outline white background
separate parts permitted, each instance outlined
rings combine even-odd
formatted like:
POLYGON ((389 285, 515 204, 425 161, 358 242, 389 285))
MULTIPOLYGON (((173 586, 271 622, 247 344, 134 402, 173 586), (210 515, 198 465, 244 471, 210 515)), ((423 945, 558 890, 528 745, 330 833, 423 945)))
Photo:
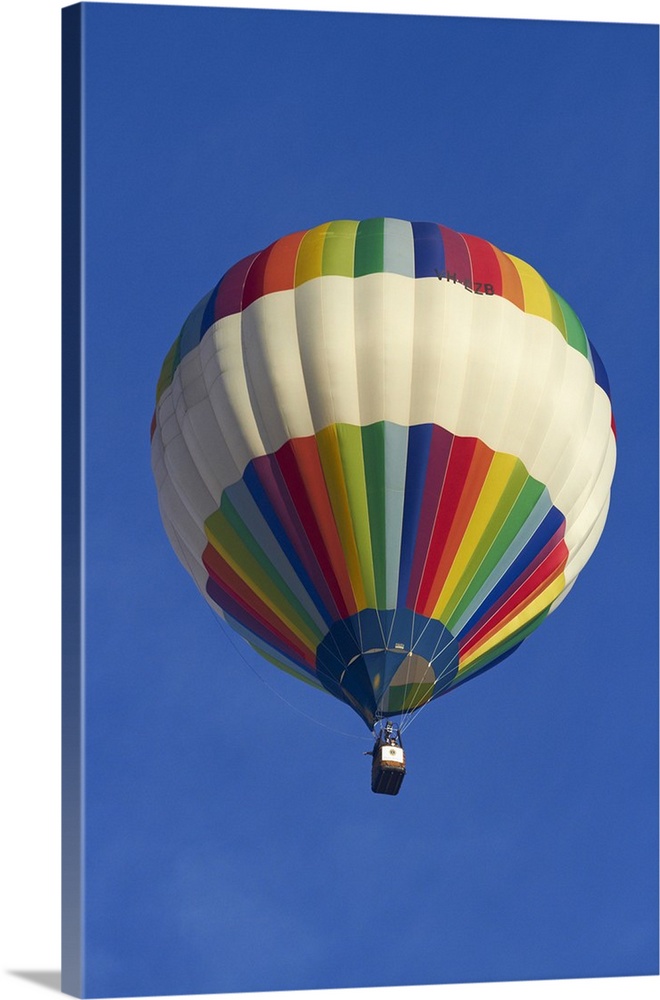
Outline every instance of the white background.
MULTIPOLYGON (((1 442, 0 446, 2 682, 1 721, 2 798, 0 892, 0 996, 13 999, 46 997, 59 989, 60 950, 60 742, 59 452, 60 304, 59 226, 60 182, 60 3, 55 0, 16 0, 4 3, 0 17, 0 72, 2 76, 2 124, 0 166, 2 173, 2 220, 0 231, 3 318, 0 357, 1 442)), ((656 3, 634 0, 616 6, 582 0, 538 0, 533 9, 514 0, 465 0, 461 3, 387 2, 233 2, 225 6, 338 10, 658 23, 656 3)), ((451 1000, 580 997, 608 998, 656 996, 658 977, 623 979, 330 991, 308 994, 329 1000, 355 1000, 445 997, 451 1000)), ((240 994, 246 998, 274 994, 240 994)), ((303 994, 276 994, 284 998, 303 994)), ((199 2, 196 6, 222 6, 199 2)))

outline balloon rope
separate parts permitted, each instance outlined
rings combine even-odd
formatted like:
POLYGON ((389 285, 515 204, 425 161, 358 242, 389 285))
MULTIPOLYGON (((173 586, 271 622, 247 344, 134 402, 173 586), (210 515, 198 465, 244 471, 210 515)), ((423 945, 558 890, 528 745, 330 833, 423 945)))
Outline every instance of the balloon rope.
MULTIPOLYGON (((497 613, 499 609, 495 609, 491 613, 481 624, 482 628, 490 623, 497 613)), ((434 697, 432 695, 425 703, 415 710, 415 716, 419 715, 422 709, 427 706, 434 697)), ((450 643, 448 642, 439 652, 435 653, 430 662, 442 655, 442 654, 448 647, 450 643)), ((453 657, 446 669, 438 676, 434 682, 433 687, 435 687, 436 683, 445 675, 450 665, 453 661, 453 657)), ((526 581, 522 581, 511 594, 513 598, 525 584, 526 581)), ((552 549, 548 555, 552 554, 563 542, 563 537, 552 549)), ((497 585, 510 567, 507 567, 500 576, 493 586, 497 586, 497 585)), ((413 720, 412 719, 406 724, 409 725, 413 720)))
MULTIPOLYGON (((409 706, 402 714, 400 725, 401 731, 409 725, 409 718, 423 706, 419 705, 415 706, 412 699, 409 706)), ((413 654, 417 645, 421 640, 426 630, 430 626, 431 619, 428 619, 421 630, 417 639, 413 641, 414 629, 414 618, 412 628, 411 626, 410 654, 413 654)), ((442 622, 442 630, 434 648, 434 654, 429 661, 429 667, 437 655, 435 652, 447 628, 442 622)), ((406 676, 406 687, 408 682, 410 665, 413 656, 409 656, 408 670, 406 676)), ((446 671, 440 676, 435 678, 432 684, 432 689, 441 678, 446 671)), ((444 651, 445 646, 441 652, 444 651)))
POLYGON ((222 620, 209 605, 209 610, 217 624, 233 646, 234 650, 265 687, 296 712, 319 726, 336 734, 363 741, 371 742, 371 737, 359 736, 353 733, 349 733, 327 725, 297 707, 267 682, 250 662, 235 642, 230 627, 225 625, 222 620))
MULTIPOLYGON (((462 588, 458 600, 460 600, 467 592, 484 563, 496 540, 494 537, 478 564, 474 569, 470 577, 464 584, 462 588)), ((520 550, 513 553, 506 566, 503 567, 496 580, 491 583, 489 589, 489 594, 495 589, 506 574, 519 554, 520 550)), ((433 695, 423 704, 412 710, 407 714, 417 713, 436 696, 433 695)), ((447 644, 438 652, 433 654, 430 663, 444 652, 449 644, 447 644)), ((433 683, 433 689, 447 672, 446 668, 441 674, 436 677, 433 683)), ((524 484, 521 483, 518 491, 512 501, 512 508, 522 491, 524 484)), ((491 620, 496 612, 495 610, 481 625, 487 625, 491 620)), ((419 640, 428 626, 429 622, 427 622, 422 630, 418 639, 419 640)), ((443 622, 443 633, 446 628, 443 622)), ((449 666, 452 663, 454 658, 452 657, 449 666)), ((406 728, 410 722, 406 721, 406 728)), ((442 633, 439 642, 442 637, 442 633)))

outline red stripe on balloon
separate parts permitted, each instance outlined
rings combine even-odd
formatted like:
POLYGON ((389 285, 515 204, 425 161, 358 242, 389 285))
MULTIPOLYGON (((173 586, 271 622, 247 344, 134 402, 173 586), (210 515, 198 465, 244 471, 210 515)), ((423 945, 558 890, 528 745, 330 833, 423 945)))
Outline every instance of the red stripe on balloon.
MULTIPOLYGON (((300 450, 294 450, 294 442, 288 440, 275 454, 278 464, 309 544, 312 549, 339 613, 339 618, 344 618, 353 613, 349 611, 322 535, 314 508, 307 491, 299 463, 300 450)), ((337 530, 333 519, 327 527, 327 531, 337 530)), ((332 517, 330 512, 326 517, 332 517)))
POLYGON ((260 256, 260 252, 249 255, 229 269, 221 281, 219 286, 214 305, 214 323, 225 316, 241 312, 243 292, 247 276, 254 261, 260 256))
POLYGON ((487 241, 481 238, 466 234, 462 234, 470 256, 472 265, 473 287, 476 291, 479 283, 482 287, 478 290, 483 294, 494 294, 502 297, 502 278, 501 271, 497 256, 492 245, 487 241), (492 288, 492 292, 487 287, 492 288))
POLYGON ((293 453, 311 505, 315 522, 319 527, 325 548, 330 559, 334 575, 340 588, 343 601, 349 615, 355 614, 358 610, 347 566, 346 557, 328 490, 318 448, 316 435, 304 438, 292 439, 289 443, 293 453))
POLYGON ((442 236, 445 253, 445 269, 447 274, 456 275, 455 280, 462 283, 472 284, 472 273, 470 257, 464 240, 461 234, 442 225, 438 224, 442 236))
POLYGON ((264 294, 264 277, 269 256, 272 250, 271 246, 257 254, 253 262, 246 275, 241 295, 241 309, 245 309, 264 294))
POLYGON ((320 462, 314 436, 287 441, 276 453, 276 457, 308 540, 312 548, 342 618, 350 616, 357 611, 353 598, 352 590, 346 569, 344 556, 320 462))
POLYGON ((253 460, 253 467, 274 513, 276 519, 303 566, 331 618, 335 621, 342 617, 320 566, 310 545, 290 490, 276 457, 273 453, 253 460))
POLYGON ((429 543, 427 557, 415 608, 418 612, 428 615, 437 601, 438 592, 435 586, 436 575, 445 550, 450 543, 450 537, 463 493, 463 487, 469 474, 478 442, 476 438, 466 437, 455 437, 453 441, 431 538, 429 543))
POLYGON ((452 434, 443 428, 433 425, 430 448, 427 459, 426 475, 416 532, 415 544, 406 599, 406 607, 415 610, 420 583, 426 560, 441 493, 453 440, 452 434))
POLYGON ((531 565, 536 567, 533 572, 526 572, 521 575, 493 607, 489 608, 486 621, 475 626, 461 641, 459 647, 461 655, 467 654, 476 646, 485 641, 502 628, 529 604, 563 572, 568 556, 568 549, 562 536, 557 542, 557 535, 563 535, 563 527, 544 548, 541 553, 546 553, 543 558, 537 557, 531 565))
POLYGON ((263 295, 272 292, 290 289, 294 287, 296 265, 299 247, 307 231, 300 231, 282 238, 272 245, 265 270, 263 295))
MULTIPOLYGON (((313 665, 315 654, 306 647, 301 641, 255 593, 211 545, 207 544, 202 556, 202 561, 210 578, 222 592, 227 594, 238 606, 264 628, 262 638, 271 642, 274 635, 283 643, 283 649, 288 649, 294 657, 313 665)), ((215 601, 228 612, 221 601, 215 601)), ((251 627, 245 621, 246 627, 251 627)))

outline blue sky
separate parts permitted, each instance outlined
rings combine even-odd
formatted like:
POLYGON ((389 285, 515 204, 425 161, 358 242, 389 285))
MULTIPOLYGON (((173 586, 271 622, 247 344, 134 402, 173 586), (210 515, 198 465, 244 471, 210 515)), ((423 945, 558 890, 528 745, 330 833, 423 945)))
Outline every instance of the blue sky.
POLYGON ((86 947, 89 996, 272 990, 653 974, 657 967, 657 29, 645 26, 206 9, 94 4, 86 7, 86 174, 87 682, 86 947), (423 711, 407 733, 409 776, 396 800, 370 794, 367 731, 350 710, 265 665, 215 620, 172 553, 160 523, 149 459, 149 425, 160 362, 190 309, 232 262, 286 233, 332 219, 379 216, 434 220, 487 239, 533 264, 576 310, 609 371, 618 430, 619 457, 609 521, 595 554, 562 607, 504 664, 423 711))

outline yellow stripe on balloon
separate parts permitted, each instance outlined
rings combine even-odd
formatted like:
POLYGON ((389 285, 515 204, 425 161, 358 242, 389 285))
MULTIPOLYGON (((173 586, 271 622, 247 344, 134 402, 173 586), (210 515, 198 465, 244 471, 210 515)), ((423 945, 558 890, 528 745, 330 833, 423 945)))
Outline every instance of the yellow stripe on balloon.
POLYGON ((331 224, 325 223, 308 231, 302 239, 298 252, 295 273, 295 283, 296 287, 311 279, 321 276, 323 272, 323 254, 326 234, 331 224))
POLYGON ((363 610, 368 606, 362 574, 344 473, 336 426, 332 425, 320 431, 316 436, 320 459, 332 508, 343 549, 350 581, 358 610, 363 610))
MULTIPOLYGON (((478 499, 451 568, 448 574, 431 616, 446 622, 471 581, 460 586, 461 580, 477 548, 490 528, 492 520, 496 516, 498 507, 514 473, 521 464, 515 456, 503 453, 496 453, 491 462, 478 499)), ((502 520, 508 511, 508 507, 502 511, 502 520)))
POLYGON ((532 619, 543 612, 561 593, 565 586, 565 578, 562 572, 533 600, 528 604, 516 615, 494 633, 485 639, 484 642, 473 648, 465 659, 459 662, 458 675, 465 671, 476 659, 503 643, 532 619))
POLYGON ((551 293, 545 281, 537 271, 524 261, 508 253, 519 274, 523 288, 525 312, 542 317, 557 325, 565 333, 565 327, 562 314, 556 302, 553 304, 551 293))
POLYGON ((270 578, 267 571, 249 551, 232 527, 221 510, 217 510, 204 524, 205 534, 210 544, 250 589, 311 651, 315 650, 319 640, 319 635, 307 625, 290 605, 282 591, 270 578))

